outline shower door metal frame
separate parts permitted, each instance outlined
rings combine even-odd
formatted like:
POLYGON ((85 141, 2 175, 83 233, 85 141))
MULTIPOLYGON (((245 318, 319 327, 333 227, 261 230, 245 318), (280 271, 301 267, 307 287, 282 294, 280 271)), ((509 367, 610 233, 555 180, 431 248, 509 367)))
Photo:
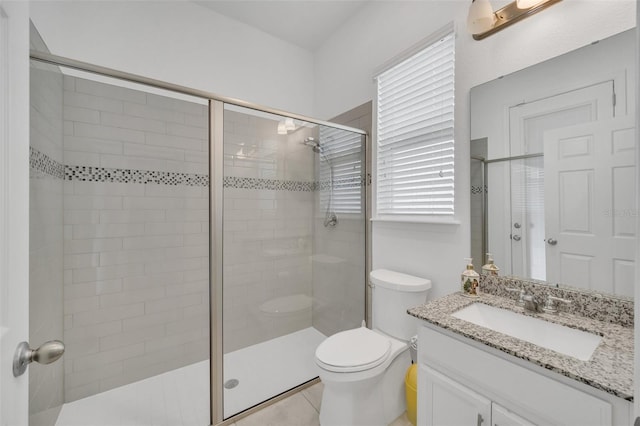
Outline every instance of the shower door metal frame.
POLYGON ((223 161, 223 109, 225 103, 321 125, 353 132, 364 136, 364 165, 365 189, 363 202, 365 206, 365 275, 363 283, 365 290, 365 317, 370 324, 370 292, 367 284, 371 265, 370 187, 370 158, 369 135, 363 130, 317 119, 215 94, 210 92, 191 88, 56 55, 32 50, 29 59, 40 62, 68 68, 195 97, 209 102, 209 119, 210 238, 210 374, 210 425, 226 425, 318 382, 319 378, 313 379, 248 410, 224 420, 223 405, 223 388, 222 269, 223 161))

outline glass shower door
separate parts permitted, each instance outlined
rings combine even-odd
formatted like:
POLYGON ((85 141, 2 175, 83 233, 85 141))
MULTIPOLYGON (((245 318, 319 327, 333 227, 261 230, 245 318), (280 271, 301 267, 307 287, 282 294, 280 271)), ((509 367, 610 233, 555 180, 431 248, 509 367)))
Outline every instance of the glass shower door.
POLYGON ((226 104, 224 110, 223 246, 223 349, 224 417, 228 418, 317 377, 314 355, 316 347, 329 335, 342 330, 359 326, 364 317, 365 303, 365 279, 363 158, 364 154, 363 137, 359 134, 226 104))

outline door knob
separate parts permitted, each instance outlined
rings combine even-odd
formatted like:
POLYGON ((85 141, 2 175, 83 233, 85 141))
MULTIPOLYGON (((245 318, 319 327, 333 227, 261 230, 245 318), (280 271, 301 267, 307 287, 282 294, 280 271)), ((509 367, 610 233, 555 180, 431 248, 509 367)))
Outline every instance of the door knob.
POLYGON ((49 364, 54 362, 62 356, 65 350, 64 343, 56 339, 43 344, 35 350, 30 348, 28 342, 21 342, 18 346, 14 355, 13 364, 13 373, 15 377, 22 375, 26 370, 27 366, 34 361, 43 364, 49 364))
POLYGON ((515 241, 520 241, 521 239, 520 235, 513 235, 512 238, 515 241))
POLYGON ((547 239, 547 241, 548 244, 553 246, 557 244, 557 240, 553 239, 554 238, 551 238, 547 239))

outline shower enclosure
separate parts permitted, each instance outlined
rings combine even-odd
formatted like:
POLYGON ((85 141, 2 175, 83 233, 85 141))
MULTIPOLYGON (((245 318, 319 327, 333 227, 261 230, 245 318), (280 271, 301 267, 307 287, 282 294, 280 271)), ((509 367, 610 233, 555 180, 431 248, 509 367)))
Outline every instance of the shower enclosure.
POLYGON ((268 109, 51 55, 32 28, 30 190, 30 342, 35 346, 53 338, 66 343, 63 359, 51 365, 30 365, 30 425, 182 424, 189 425, 217 424, 316 380, 314 349, 328 335, 359 326, 366 317, 366 138, 363 131, 268 109))

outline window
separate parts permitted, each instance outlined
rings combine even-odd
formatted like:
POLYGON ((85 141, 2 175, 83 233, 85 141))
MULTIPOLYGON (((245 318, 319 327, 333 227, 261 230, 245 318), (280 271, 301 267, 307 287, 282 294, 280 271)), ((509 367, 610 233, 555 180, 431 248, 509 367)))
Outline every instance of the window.
POLYGON ((363 144, 362 135, 344 130, 321 125, 319 134, 321 146, 320 181, 320 205, 323 211, 330 211, 337 214, 344 213, 360 214, 363 210, 362 201, 363 179, 362 159, 363 155, 363 144))
POLYGON ((376 206, 378 215, 450 216, 454 213, 454 32, 449 28, 416 53, 395 62, 377 74, 377 169, 376 206))

